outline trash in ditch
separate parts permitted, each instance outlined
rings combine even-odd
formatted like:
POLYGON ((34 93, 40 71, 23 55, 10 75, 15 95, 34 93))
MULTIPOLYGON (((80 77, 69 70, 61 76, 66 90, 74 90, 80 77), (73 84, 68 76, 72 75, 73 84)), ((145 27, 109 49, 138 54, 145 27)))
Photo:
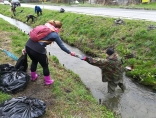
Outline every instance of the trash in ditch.
POLYGON ((149 30, 153 30, 156 29, 156 26, 152 25, 149 25, 147 29, 149 32, 149 30))
POLYGON ((128 71, 132 71, 134 67, 132 66, 127 66, 124 68, 128 71))
POLYGON ((43 115, 46 111, 46 105, 43 101, 36 98, 34 98, 23 96, 24 97, 13 98, 9 100, 7 100, 3 103, 0 106, 0 118, 37 118, 43 115))
POLYGON ((18 70, 13 66, 9 64, 3 64, 1 65, 0 66, 0 89, 2 92, 9 93, 16 93, 20 91, 23 91, 27 86, 30 79, 30 76, 26 73, 22 71, 19 68, 18 70))
POLYGON ((124 24, 124 21, 123 20, 119 18, 119 19, 114 20, 114 24, 124 24))

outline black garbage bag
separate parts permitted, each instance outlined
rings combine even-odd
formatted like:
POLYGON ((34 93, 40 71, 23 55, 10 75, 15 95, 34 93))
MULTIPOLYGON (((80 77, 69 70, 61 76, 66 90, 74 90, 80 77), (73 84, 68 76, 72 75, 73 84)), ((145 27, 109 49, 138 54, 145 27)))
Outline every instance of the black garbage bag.
POLYGON ((41 100, 34 98, 32 98, 24 96, 23 97, 13 98, 10 100, 6 101, 2 104, 0 106, 0 118, 37 118, 43 115, 46 111, 46 107, 45 103, 41 100))
POLYGON ((152 30, 156 29, 156 26, 152 25, 149 25, 147 29, 148 30, 152 30))
MULTIPOLYGON (((19 68, 18 70, 14 68, 10 67, 12 68, 10 70, 7 64, 6 67, 6 68, 1 70, 0 79, 0 89, 2 92, 11 93, 16 93, 20 91, 23 91, 27 86, 30 79, 30 76, 26 73, 22 71, 19 68)), ((5 65, 4 63, 3 68, 5 65)))
POLYGON ((14 66, 10 64, 4 64, 0 65, 0 75, 1 75, 5 73, 14 69, 14 66))
POLYGON ((64 13, 65 11, 62 7, 60 10, 60 13, 64 13))
POLYGON ((22 70, 22 71, 26 72, 28 67, 27 58, 27 54, 22 55, 24 54, 21 55, 21 56, 17 61, 15 65, 15 68, 18 69, 22 70))
POLYGON ((124 24, 124 21, 123 20, 119 18, 119 19, 114 20, 115 25, 116 24, 120 24, 118 25, 123 24, 124 24))

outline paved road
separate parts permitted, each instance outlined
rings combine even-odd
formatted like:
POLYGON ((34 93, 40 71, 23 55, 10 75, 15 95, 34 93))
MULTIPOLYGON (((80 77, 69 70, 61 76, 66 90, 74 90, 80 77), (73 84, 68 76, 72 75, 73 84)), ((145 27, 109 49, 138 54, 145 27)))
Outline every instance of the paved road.
MULTIPOLYGON (((66 12, 72 12, 84 14, 94 15, 103 16, 119 18, 134 19, 136 19, 141 20, 139 19, 151 21, 156 21, 156 11, 152 10, 144 10, 128 9, 112 8, 101 8, 85 7, 80 7, 72 6, 74 7, 64 6, 56 6, 44 5, 45 4, 41 5, 40 6, 45 9, 58 10, 59 12, 60 8, 64 8, 66 12)), ((22 7, 30 7, 34 8, 35 5, 26 4, 22 4, 22 7)))

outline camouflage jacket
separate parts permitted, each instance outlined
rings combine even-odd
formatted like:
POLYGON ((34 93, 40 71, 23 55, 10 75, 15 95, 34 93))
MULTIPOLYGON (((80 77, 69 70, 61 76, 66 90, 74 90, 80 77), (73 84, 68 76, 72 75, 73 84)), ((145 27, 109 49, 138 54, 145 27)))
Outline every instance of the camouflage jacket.
POLYGON ((114 81, 116 83, 120 82, 121 80, 122 82, 123 70, 122 61, 118 56, 118 55, 114 53, 115 54, 113 54, 105 59, 98 59, 90 57, 88 57, 87 56, 86 61, 89 63, 100 68, 101 68, 102 72, 102 81, 105 82, 110 81, 114 81))

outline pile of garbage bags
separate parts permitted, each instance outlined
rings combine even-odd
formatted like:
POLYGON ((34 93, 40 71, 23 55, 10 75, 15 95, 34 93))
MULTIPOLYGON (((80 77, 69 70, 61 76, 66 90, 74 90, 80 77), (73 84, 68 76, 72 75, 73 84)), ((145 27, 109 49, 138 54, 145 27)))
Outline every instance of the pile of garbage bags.
MULTIPOLYGON (((27 55, 22 55, 17 61, 17 62, 14 66, 10 64, 1 64, 0 67, 0 91, 4 92, 5 93, 9 93, 14 94, 18 92, 23 91, 27 86, 30 79, 30 76, 26 73, 28 65, 27 62, 27 55)), ((43 115, 46 111, 46 107, 45 103, 41 100, 34 98, 24 96, 24 97, 13 98, 9 100, 6 100, 4 103, 0 104, 0 118, 37 118, 43 115)))

